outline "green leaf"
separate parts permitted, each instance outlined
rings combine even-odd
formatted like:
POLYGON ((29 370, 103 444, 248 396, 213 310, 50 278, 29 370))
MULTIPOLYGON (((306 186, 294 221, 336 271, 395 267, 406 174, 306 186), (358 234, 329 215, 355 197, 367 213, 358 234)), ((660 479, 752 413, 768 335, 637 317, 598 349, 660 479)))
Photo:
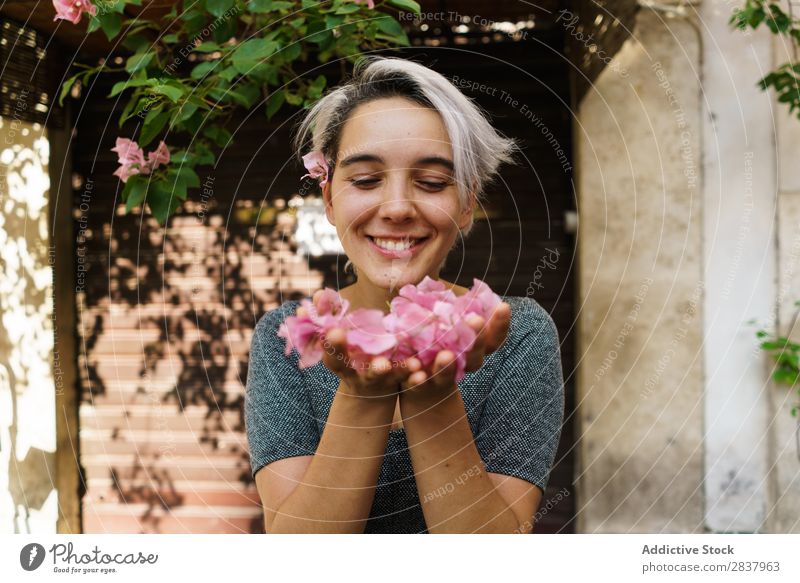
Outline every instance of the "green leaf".
POLYGON ((183 88, 176 87, 170 84, 164 84, 160 83, 153 86, 152 91, 158 94, 164 95, 174 103, 176 103, 183 97, 185 92, 183 88))
POLYGON ((63 101, 66 95, 70 90, 80 75, 84 74, 84 72, 80 72, 67 79, 64 83, 61 88, 58 101, 59 105, 63 105, 63 101))
POLYGON ((309 23, 307 41, 316 44, 321 44, 329 42, 333 37, 332 32, 326 28, 324 21, 320 20, 315 20, 309 23))
POLYGON ((204 77, 217 66, 221 62, 218 60, 213 60, 209 61, 205 61, 201 62, 192 69, 190 73, 190 77, 195 80, 201 79, 204 77))
POLYGON ((205 0, 205 5, 207 9, 210 13, 216 17, 220 17, 228 10, 233 7, 235 0, 205 0))
POLYGON ((335 10, 335 14, 342 15, 351 14, 358 11, 362 8, 360 5, 353 3, 347 3, 349 4, 344 4, 340 6, 335 10))
POLYGON ((212 125, 205 128, 202 134, 214 141, 215 144, 220 147, 228 146, 232 136, 230 132, 220 126, 212 125))
POLYGON ((194 47, 194 51, 204 53, 219 51, 223 48, 219 44, 209 41, 205 41, 194 47))
POLYGON ((266 110, 267 118, 271 119, 275 113, 279 110, 285 101, 285 97, 284 90, 280 90, 271 93, 267 99, 266 110))
POLYGON ((215 156, 205 142, 201 141, 196 143, 195 148, 196 152, 195 159, 196 164, 201 165, 207 165, 214 164, 216 160, 215 156))
POLYGON ((418 14, 421 12, 421 8, 418 2, 411 0, 390 0, 387 2, 391 5, 401 9, 418 14))
POLYGON ((161 111, 163 104, 148 112, 142 127, 139 139, 139 145, 143 147, 149 144, 153 139, 161 131, 171 115, 171 111, 161 111))
POLYGON ((296 94, 288 91, 284 91, 285 99, 289 104, 294 105, 300 105, 303 100, 302 96, 296 94))
POLYGON ((406 34, 399 22, 388 15, 387 17, 381 18, 376 21, 378 25, 379 30, 390 36, 392 39, 408 44, 408 39, 406 34))
POLYGON ((91 17, 87 26, 87 33, 91 33, 96 31, 100 29, 101 25, 100 19, 99 15, 95 15, 91 17))
POLYGON ((130 73, 134 73, 147 67, 154 57, 156 53, 147 51, 149 52, 137 53, 128 58, 125 69, 130 73))
POLYGON ((256 13, 264 13, 287 9, 293 9, 297 7, 294 3, 285 1, 263 0, 250 0, 247 5, 248 11, 256 13))
POLYGON ((186 194, 188 188, 196 188, 200 186, 200 181, 198 176, 194 170, 190 167, 185 165, 168 173, 168 184, 174 184, 176 193, 181 198, 185 200, 186 194))
POLYGON ((126 212, 130 212, 134 208, 141 205, 145 197, 147 190, 147 183, 148 179, 140 175, 135 175, 128 178, 122 193, 122 198, 123 202, 126 202, 126 212))
POLYGON ((198 109, 198 105, 194 103, 188 102, 184 102, 180 108, 176 117, 177 121, 183 121, 187 119, 193 115, 198 109))
POLYGON ((119 14, 112 12, 99 15, 100 25, 108 40, 113 40, 120 32, 122 22, 119 14))
POLYGON ((315 99, 320 97, 326 85, 327 81, 324 75, 320 74, 315 79, 309 86, 308 91, 308 97, 315 99))
POLYGON ((220 78, 224 79, 226 81, 230 82, 239 75, 235 68, 231 66, 232 67, 227 67, 217 72, 220 78))
POLYGON ((264 13, 272 11, 273 0, 250 0, 247 6, 249 11, 257 13, 264 13))
POLYGON ((236 71, 242 74, 246 74, 262 61, 274 53, 279 46, 277 42, 260 39, 251 39, 239 45, 233 55, 232 60, 232 64, 236 71))
POLYGON ((281 52, 281 56, 288 62, 294 61, 300 56, 302 48, 301 43, 296 41, 290 44, 281 52))
POLYGON ((115 83, 107 97, 113 97, 115 96, 127 88, 143 86, 150 84, 153 80, 146 78, 135 79, 131 78, 126 80, 115 83))
POLYGON ((164 225, 168 219, 181 204, 181 199, 173 193, 173 189, 168 186, 164 181, 152 182, 146 197, 146 201, 153 215, 157 220, 160 225, 164 225))

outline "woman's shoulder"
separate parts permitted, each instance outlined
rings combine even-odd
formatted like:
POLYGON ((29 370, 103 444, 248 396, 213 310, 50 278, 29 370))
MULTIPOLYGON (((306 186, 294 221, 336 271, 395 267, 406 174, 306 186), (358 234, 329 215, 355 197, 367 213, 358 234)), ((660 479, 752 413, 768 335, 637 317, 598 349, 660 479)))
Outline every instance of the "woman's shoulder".
POLYGON ((254 331, 254 336, 268 341, 276 339, 278 329, 287 317, 294 315, 300 304, 300 300, 293 299, 285 301, 276 307, 268 310, 261 316, 256 324, 254 331))
POLYGON ((552 318, 545 308, 534 299, 527 296, 502 296, 503 301, 507 302, 511 308, 511 321, 509 331, 509 339, 516 339, 520 340, 531 334, 536 336, 549 335, 557 335, 555 324, 552 318))

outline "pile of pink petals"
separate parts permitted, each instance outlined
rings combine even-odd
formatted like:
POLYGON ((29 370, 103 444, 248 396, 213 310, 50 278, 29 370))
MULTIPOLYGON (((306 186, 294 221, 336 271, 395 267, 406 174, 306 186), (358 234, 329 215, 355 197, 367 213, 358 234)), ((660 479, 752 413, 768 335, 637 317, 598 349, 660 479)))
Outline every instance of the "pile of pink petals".
POLYGON ((464 377, 468 352, 473 348, 477 333, 466 321, 471 314, 478 315, 488 322, 494 309, 503 300, 482 281, 475 279, 472 289, 460 297, 442 283, 427 276, 419 285, 406 284, 393 300, 388 314, 376 309, 359 309, 348 313, 349 302, 341 298, 335 290, 327 288, 321 293, 316 306, 308 299, 301 300, 304 315, 286 317, 277 334, 286 341, 285 355, 290 355, 293 348, 298 351, 300 368, 312 366, 321 361, 326 350, 331 351, 325 339, 330 329, 339 328, 345 330, 349 365, 357 370, 365 368, 374 357, 383 356, 394 362, 401 362, 413 356, 419 359, 424 369, 430 374, 438 352, 447 350, 456 356, 456 382, 464 377))

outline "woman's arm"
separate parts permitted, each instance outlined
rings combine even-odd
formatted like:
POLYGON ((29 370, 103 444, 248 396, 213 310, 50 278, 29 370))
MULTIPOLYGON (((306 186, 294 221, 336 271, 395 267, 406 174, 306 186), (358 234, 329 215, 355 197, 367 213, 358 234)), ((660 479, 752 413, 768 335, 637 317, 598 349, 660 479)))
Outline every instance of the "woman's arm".
POLYGON ((347 385, 340 383, 317 449, 301 480, 277 509, 270 510, 269 495, 271 482, 283 479, 274 473, 266 474, 264 492, 260 492, 265 508, 265 523, 267 533, 363 533, 372 505, 380 469, 383 460, 397 397, 395 392, 377 396, 360 396, 349 391, 347 385))
POLYGON ((513 507, 501 495, 487 472, 474 441, 462 398, 454 383, 449 390, 403 391, 400 395, 400 407, 424 516, 430 533, 504 533, 525 532, 524 519, 515 515, 513 507))

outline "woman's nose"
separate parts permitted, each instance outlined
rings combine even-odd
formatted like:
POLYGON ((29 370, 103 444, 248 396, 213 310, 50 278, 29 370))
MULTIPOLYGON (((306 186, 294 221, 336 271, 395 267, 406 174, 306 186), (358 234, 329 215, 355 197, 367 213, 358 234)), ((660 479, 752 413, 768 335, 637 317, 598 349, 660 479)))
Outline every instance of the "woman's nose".
POLYGON ((404 178, 400 176, 390 176, 387 180, 387 184, 384 189, 382 202, 380 202, 379 217, 395 221, 402 221, 416 216, 416 207, 410 190, 404 178))

